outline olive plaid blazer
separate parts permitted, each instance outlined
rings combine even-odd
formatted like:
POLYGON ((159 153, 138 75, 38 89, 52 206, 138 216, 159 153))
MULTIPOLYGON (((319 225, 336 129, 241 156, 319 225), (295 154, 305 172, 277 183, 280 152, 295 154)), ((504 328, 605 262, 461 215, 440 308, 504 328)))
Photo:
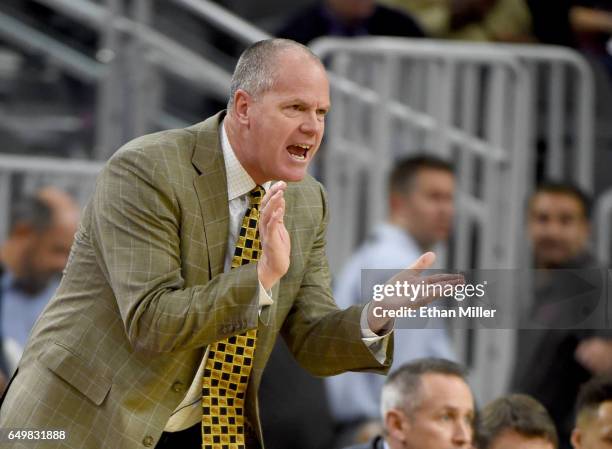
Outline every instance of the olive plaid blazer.
POLYGON ((390 367, 392 347, 389 343, 385 365, 380 365, 361 340, 359 305, 340 312, 333 301, 325 252, 326 202, 322 186, 310 177, 286 188, 286 225, 292 241, 290 270, 273 290, 274 303, 258 314, 256 264, 248 264, 223 274, 229 219, 226 178, 218 131, 223 112, 187 129, 165 131, 141 137, 125 145, 109 161, 98 178, 94 195, 85 208, 61 285, 35 325, 16 374, 6 394, 0 412, 0 428, 60 429, 67 432, 67 440, 21 444, 12 442, 11 448, 29 447, 130 449, 155 446, 170 416, 187 392, 208 344, 255 327, 259 329, 254 365, 247 393, 247 418, 262 441, 258 412, 257 391, 263 370, 279 332, 301 365, 315 375, 333 375, 346 370, 368 370, 384 372, 390 367))

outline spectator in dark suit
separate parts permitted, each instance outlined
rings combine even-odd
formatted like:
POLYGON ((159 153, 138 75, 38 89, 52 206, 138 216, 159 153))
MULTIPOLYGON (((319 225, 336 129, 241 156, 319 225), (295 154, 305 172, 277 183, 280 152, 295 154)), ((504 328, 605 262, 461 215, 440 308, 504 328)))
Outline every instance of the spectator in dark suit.
POLYGON ((569 435, 573 426, 573 407, 579 387, 594 374, 612 369, 612 348, 609 331, 595 330, 596 326, 590 326, 589 321, 598 317, 594 311, 600 301, 603 268, 589 251, 590 222, 590 199, 574 185, 560 183, 546 183, 537 188, 530 200, 528 214, 528 234, 533 248, 535 271, 533 278, 533 303, 527 308, 527 315, 545 327, 540 329, 530 328, 519 331, 514 375, 512 387, 514 391, 523 392, 536 398, 550 411, 559 432, 560 448, 569 447, 569 435))
POLYGON ((375 0, 322 0, 322 1, 298 13, 278 32, 277 36, 294 40, 306 44, 316 38, 324 36, 349 37, 370 35, 408 37, 424 37, 424 32, 413 18, 406 14, 396 10, 376 4, 375 0))
POLYGON ((550 416, 544 406, 530 396, 519 394, 513 394, 496 399, 485 406, 480 414, 478 421, 478 448, 483 449, 556 449, 558 445, 558 438, 555 426, 550 416))
POLYGON ((348 449, 471 449, 474 433, 474 418, 475 414, 474 399, 470 388, 465 379, 465 370, 456 363, 444 359, 424 358, 405 364, 389 375, 383 388, 381 404, 384 426, 384 436, 379 436, 366 444, 352 447, 348 449))

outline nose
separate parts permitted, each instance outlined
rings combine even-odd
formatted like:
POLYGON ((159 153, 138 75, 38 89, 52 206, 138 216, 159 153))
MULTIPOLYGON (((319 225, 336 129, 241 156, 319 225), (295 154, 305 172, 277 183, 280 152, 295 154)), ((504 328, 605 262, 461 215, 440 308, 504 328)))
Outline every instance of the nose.
POLYGON ((453 437, 454 444, 459 448, 470 447, 472 436, 472 429, 469 424, 464 422, 459 422, 455 427, 455 431, 453 437))
POLYGON ((320 122, 317 117, 316 112, 311 112, 313 113, 306 114, 304 118, 301 123, 300 128, 301 132, 309 136, 315 135, 319 130, 320 122))

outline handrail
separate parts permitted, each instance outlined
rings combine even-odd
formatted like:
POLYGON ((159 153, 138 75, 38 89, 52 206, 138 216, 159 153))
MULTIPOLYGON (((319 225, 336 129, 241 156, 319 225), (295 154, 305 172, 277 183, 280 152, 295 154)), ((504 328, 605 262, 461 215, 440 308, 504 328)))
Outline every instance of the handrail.
POLYGON ((106 67, 102 64, 90 58, 31 27, 20 22, 5 14, 0 12, 0 35, 6 40, 22 45, 31 50, 43 52, 47 53, 67 70, 76 75, 81 76, 88 81, 97 81, 103 77, 106 67))
POLYGON ((249 44, 272 37, 272 36, 239 17, 235 15, 218 5, 209 0, 171 0, 175 3, 183 6, 199 16, 205 19, 227 33, 233 36, 244 43, 249 44))
POLYGON ((596 251, 598 258, 598 260, 606 266, 609 266, 611 261, 610 246, 612 239, 612 190, 609 190, 601 194, 596 206, 595 214, 596 232, 596 251))
POLYGON ((76 2, 72 0, 35 0, 36 2, 57 10, 75 19, 80 20, 101 31, 110 24, 117 30, 137 38, 163 54, 163 58, 155 58, 151 61, 168 71, 176 74, 215 93, 220 92, 229 92, 231 74, 215 65, 198 54, 176 42, 146 25, 138 23, 125 17, 112 17, 107 9, 87 1, 76 2), (177 64, 181 65, 180 69, 177 64))
POLYGON ((77 176, 96 176, 104 166, 104 162, 97 162, 86 160, 33 156, 21 156, 5 154, 0 154, 0 172, 19 172, 38 173, 47 175, 50 174, 69 174, 77 176))

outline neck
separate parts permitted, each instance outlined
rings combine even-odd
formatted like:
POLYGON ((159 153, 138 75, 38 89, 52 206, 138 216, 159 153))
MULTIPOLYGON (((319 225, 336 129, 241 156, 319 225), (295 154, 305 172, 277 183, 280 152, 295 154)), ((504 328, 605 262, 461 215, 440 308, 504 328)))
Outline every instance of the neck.
POLYGON ((413 232, 412 232, 410 223, 404 220, 399 217, 390 216, 388 222, 393 225, 401 229, 415 241, 418 246, 423 252, 430 251, 434 247, 435 243, 430 242, 426 242, 421 239, 413 232))
POLYGON ((223 121, 223 125, 230 145, 238 161, 255 182, 256 184, 261 185, 268 181, 259 172, 259 171, 249 157, 249 154, 243 142, 247 142, 248 140, 244 134, 244 129, 240 127, 230 115, 231 112, 228 113, 223 121))

